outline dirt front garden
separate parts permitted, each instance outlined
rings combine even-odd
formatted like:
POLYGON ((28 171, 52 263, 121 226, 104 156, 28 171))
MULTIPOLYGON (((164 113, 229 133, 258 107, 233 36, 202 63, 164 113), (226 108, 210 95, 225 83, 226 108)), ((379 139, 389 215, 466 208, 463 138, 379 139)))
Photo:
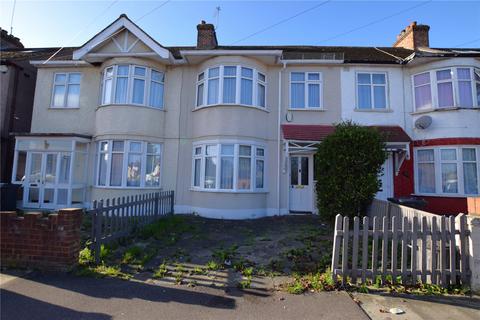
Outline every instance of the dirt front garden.
POLYGON ((324 271, 330 266, 332 245, 332 227, 317 216, 309 215, 300 215, 264 218, 253 220, 223 220, 209 219, 188 215, 177 215, 159 221, 135 232, 133 236, 102 247, 101 256, 103 262, 99 267, 92 266, 91 252, 87 249, 82 251, 80 257, 81 267, 77 273, 87 275, 110 276, 147 281, 152 283, 195 286, 235 287, 268 290, 278 289, 297 275, 313 274, 324 271))

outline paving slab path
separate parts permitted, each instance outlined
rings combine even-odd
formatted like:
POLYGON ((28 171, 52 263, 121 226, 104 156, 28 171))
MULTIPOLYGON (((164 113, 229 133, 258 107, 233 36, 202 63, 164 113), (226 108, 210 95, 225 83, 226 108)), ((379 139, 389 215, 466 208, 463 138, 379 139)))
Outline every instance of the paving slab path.
POLYGON ((345 293, 339 292, 293 295, 281 292, 256 290, 241 290, 231 287, 212 287, 200 286, 191 288, 184 286, 151 283, 133 280, 127 281, 116 279, 100 279, 67 275, 52 275, 31 274, 10 279, 1 286, 0 298, 1 320, 18 319, 47 319, 51 320, 60 319, 178 319, 198 320, 207 319, 253 319, 257 320, 264 319, 280 320, 285 319, 361 319, 368 319, 363 310, 345 293))

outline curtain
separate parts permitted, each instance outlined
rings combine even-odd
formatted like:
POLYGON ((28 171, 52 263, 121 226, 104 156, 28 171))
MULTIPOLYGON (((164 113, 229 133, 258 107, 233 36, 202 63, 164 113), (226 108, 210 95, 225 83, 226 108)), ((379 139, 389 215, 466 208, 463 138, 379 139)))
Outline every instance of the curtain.
POLYGON ((291 83, 291 107, 294 108, 304 108, 305 106, 305 84, 303 83, 291 83))
POLYGON ((474 148, 463 148, 462 151, 463 166, 464 180, 464 184, 465 194, 478 194, 478 178, 476 163, 476 152, 474 148))
POLYGON ((459 103, 460 107, 465 107, 469 108, 473 107, 472 90, 471 85, 471 81, 458 81, 459 99, 459 103))
POLYGON ((446 82, 444 83, 439 83, 437 84, 438 96, 438 101, 439 107, 450 107, 454 105, 453 96, 453 89, 452 82, 446 82))
POLYGON ((145 185, 151 187, 156 187, 160 185, 160 156, 156 155, 147 155, 146 162, 145 185))
POLYGON ((236 93, 236 78, 234 78, 226 77, 225 79, 224 77, 223 88, 223 102, 226 103, 235 103, 236 93))
POLYGON ((435 175, 434 164, 432 163, 420 163, 418 164, 419 186, 419 191, 422 193, 435 193, 435 175))
POLYGON ((106 175, 108 160, 108 154, 106 153, 102 153, 100 154, 99 173, 98 177, 99 177, 98 181, 98 185, 103 186, 107 185, 106 184, 106 175))
POLYGON ((241 104, 247 105, 251 105, 253 104, 252 99, 253 101, 253 81, 250 79, 241 78, 241 104))
POLYGON ((194 162, 194 186, 200 186, 200 177, 201 163, 201 159, 195 159, 194 162))
POLYGON ((358 85, 357 90, 359 91, 357 92, 358 98, 358 108, 361 109, 369 109, 372 107, 371 98, 371 86, 369 85, 358 85))
POLYGON ((308 87, 308 107, 313 108, 319 108, 320 106, 320 85, 318 84, 309 84, 308 87))
POLYGON ((223 189, 233 189, 233 157, 229 156, 228 157, 224 156, 221 157, 220 178, 220 188, 223 189))
POLYGON ((60 185, 64 183, 68 184, 70 179, 69 180, 70 170, 71 156, 67 154, 61 154, 60 157, 60 165, 59 180, 60 185))
POLYGON ((216 186, 216 157, 206 157, 205 160, 205 175, 204 186, 205 188, 214 189, 216 186))
POLYGON ((69 86, 68 84, 67 100, 66 107, 78 107, 79 105, 79 101, 80 85, 78 84, 70 84, 69 86))
POLYGON ((250 189, 251 171, 251 158, 241 157, 239 159, 238 186, 238 189, 250 189))
POLYGON ((145 84, 145 80, 139 79, 134 79, 133 90, 133 95, 132 102, 136 104, 143 104, 144 102, 144 94, 145 84))
POLYGON ((429 83, 428 85, 424 85, 417 87, 415 87, 415 104, 416 110, 428 109, 432 108, 431 87, 429 83))
POLYGON ((123 104, 127 102, 127 92, 128 78, 126 77, 118 77, 116 80, 115 99, 115 103, 123 104))
POLYGON ((160 82, 151 81, 150 96, 150 106, 154 107, 159 108, 163 107, 164 84, 160 82))
POLYGON ((128 157, 127 178, 127 186, 136 186, 136 187, 140 186, 141 163, 141 155, 137 154, 129 154, 128 157))
POLYGON ((112 156, 111 170, 110 181, 110 185, 113 186, 121 186, 122 182, 123 157, 123 153, 113 153, 112 156))
POLYGON ((256 160, 256 188, 258 188, 260 189, 264 187, 264 161, 262 160, 256 160))
POLYGON ((218 102, 219 84, 219 80, 218 78, 216 79, 212 79, 208 80, 208 91, 207 104, 217 104, 218 102))
POLYGON ((458 187, 457 168, 457 164, 455 163, 442 163, 441 167, 442 175, 442 189, 444 193, 458 193, 458 187))
POLYGON ((63 107, 64 105, 65 86, 66 85, 55 85, 54 90, 53 106, 56 107, 63 107))
POLYGON ((379 109, 385 109, 386 107, 386 95, 385 86, 374 86, 374 108, 379 109))
POLYGON ((112 79, 106 79, 104 83, 104 91, 103 100, 103 104, 109 104, 111 103, 112 89, 112 79))

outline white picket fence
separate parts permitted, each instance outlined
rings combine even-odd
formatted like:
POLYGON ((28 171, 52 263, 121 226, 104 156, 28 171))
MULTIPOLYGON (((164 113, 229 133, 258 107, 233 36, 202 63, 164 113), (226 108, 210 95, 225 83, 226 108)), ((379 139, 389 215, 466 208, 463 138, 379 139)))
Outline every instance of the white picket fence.
POLYGON ((413 284, 418 282, 436 284, 444 286, 459 284, 468 284, 470 273, 468 265, 468 241, 470 233, 467 229, 466 215, 461 214, 456 217, 434 216, 429 218, 426 216, 400 217, 396 215, 370 218, 365 216, 361 222, 359 217, 353 218, 353 230, 350 230, 350 218, 336 215, 332 265, 332 270, 335 276, 341 276, 343 284, 347 282, 347 276, 354 283, 366 283, 368 279, 374 283, 379 275, 383 283, 389 275, 395 281, 400 276, 402 284, 413 284))

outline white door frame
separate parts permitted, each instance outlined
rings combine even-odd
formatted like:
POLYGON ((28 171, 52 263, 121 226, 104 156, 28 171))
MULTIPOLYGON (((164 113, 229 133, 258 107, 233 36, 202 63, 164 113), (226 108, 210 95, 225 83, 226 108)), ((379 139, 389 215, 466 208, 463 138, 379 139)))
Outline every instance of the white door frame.
POLYGON ((313 158, 314 160, 313 153, 296 153, 288 155, 288 181, 287 185, 288 191, 288 207, 290 212, 315 212, 314 207, 314 193, 315 185, 314 187, 313 158), (298 173, 298 179, 296 187, 291 184, 291 172, 292 174, 291 162, 294 157, 300 159, 305 156, 308 160, 308 185, 304 185, 301 179, 301 160, 299 160, 298 173), (303 189, 307 189, 308 194, 303 194, 303 205, 299 206, 296 202, 302 200, 298 199, 295 199, 295 191, 300 191, 303 189))
POLYGON ((384 167, 383 176, 379 177, 382 182, 382 189, 375 194, 375 198, 383 200, 388 200, 386 199, 394 196, 394 174, 393 157, 393 153, 388 152, 388 156, 386 160, 382 166, 384 167))

